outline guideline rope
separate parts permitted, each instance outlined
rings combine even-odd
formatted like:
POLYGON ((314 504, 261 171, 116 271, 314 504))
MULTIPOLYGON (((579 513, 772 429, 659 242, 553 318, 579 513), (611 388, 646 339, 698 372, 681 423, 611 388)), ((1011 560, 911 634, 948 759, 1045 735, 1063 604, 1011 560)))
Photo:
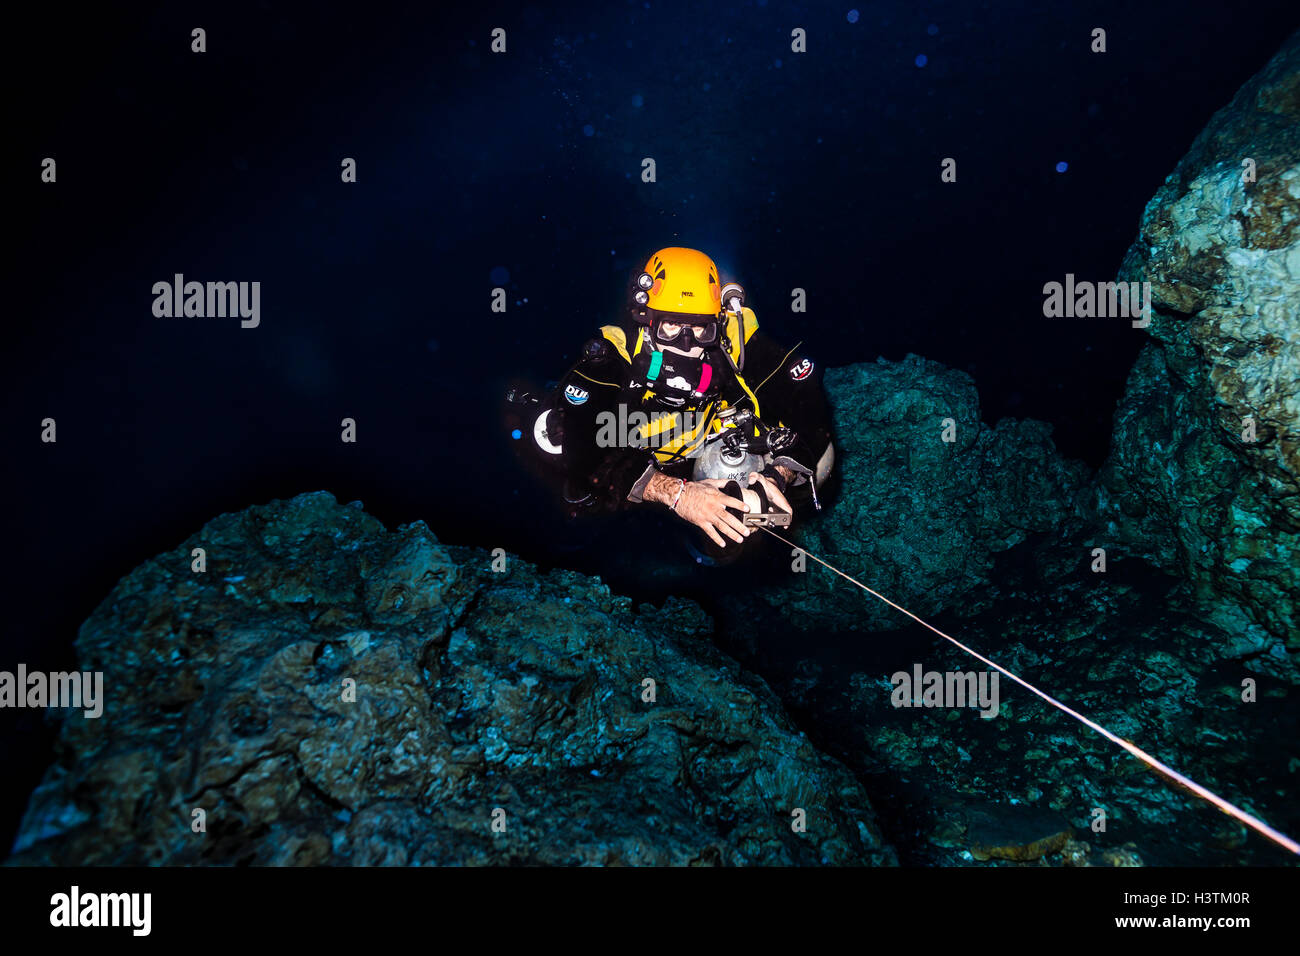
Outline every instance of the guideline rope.
POLYGON ((1263 821, 1221 797, 1087 717, 1077 712, 919 617, 861 582, 765 526, 759 526, 771 535, 904 614, 965 652, 991 667, 1125 750, 1168 778, 1295 854, 1300 855, 1300 843, 1273 828, 1263 821))

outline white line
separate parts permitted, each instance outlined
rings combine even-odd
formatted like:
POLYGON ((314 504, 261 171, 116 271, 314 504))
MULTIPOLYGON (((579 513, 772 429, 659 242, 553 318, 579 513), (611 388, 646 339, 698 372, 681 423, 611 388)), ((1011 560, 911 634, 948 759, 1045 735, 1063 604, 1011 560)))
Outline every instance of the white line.
POLYGON ((972 656, 1003 674, 1054 706, 1118 745, 1159 772, 1295 854, 1300 855, 1300 843, 1276 830, 1263 821, 1221 797, 1150 755, 1129 741, 1121 738, 1101 725, 1077 712, 1009 671, 926 622, 921 618, 765 526, 759 526, 777 539, 796 549, 890 606, 903 613, 972 656))

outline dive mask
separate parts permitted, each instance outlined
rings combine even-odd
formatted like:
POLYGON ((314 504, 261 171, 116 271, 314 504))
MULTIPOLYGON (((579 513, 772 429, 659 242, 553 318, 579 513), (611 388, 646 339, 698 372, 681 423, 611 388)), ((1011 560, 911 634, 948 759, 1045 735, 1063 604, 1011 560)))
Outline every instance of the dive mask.
POLYGON ((697 324, 688 323, 681 324, 658 318, 653 321, 651 327, 655 341, 687 352, 697 346, 707 347, 717 343, 719 335, 719 324, 714 318, 700 316, 708 320, 697 324))

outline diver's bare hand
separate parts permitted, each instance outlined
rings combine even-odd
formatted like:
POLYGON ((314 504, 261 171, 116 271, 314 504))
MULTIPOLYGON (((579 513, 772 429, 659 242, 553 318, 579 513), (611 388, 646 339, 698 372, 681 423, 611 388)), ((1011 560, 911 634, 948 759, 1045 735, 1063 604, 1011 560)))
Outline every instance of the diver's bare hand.
POLYGON ((770 478, 755 471, 750 473, 749 478, 751 483, 760 482, 765 490, 769 502, 788 512, 793 513, 793 509, 775 482, 770 478))
POLYGON ((742 518, 728 508, 735 508, 747 512, 751 507, 743 501, 725 494, 721 489, 727 482, 723 479, 707 479, 699 481, 688 481, 682 488, 675 512, 684 520, 701 528, 713 542, 721 547, 727 546, 723 535, 739 544, 754 530, 744 525, 742 518))

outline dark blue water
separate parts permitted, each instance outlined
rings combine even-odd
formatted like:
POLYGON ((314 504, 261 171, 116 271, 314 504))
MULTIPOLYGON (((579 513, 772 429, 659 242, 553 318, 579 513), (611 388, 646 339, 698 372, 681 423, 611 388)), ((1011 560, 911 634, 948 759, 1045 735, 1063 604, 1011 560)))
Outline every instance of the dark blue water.
MULTIPOLYGON (((394 524, 423 517, 440 537, 600 572, 621 539, 617 526, 574 541, 555 528, 549 501, 516 466, 497 400, 509 377, 555 378, 596 326, 617 318, 629 274, 660 245, 699 246, 745 287, 764 326, 834 365, 918 353, 973 374, 989 421, 1008 415, 1052 421, 1060 448, 1097 466, 1106 453, 1112 411, 1142 339, 1123 322, 1044 320, 1041 284, 1065 276, 1112 278, 1147 201, 1209 118, 1274 51, 1298 19, 1290 0, 1257 0, 1240 16, 1215 3, 750 3, 503 5, 454 14, 426 4, 395 12, 252 4, 28 12, 11 30, 9 154, 14 195, 3 405, 8 552, 2 666, 69 667, 75 629, 124 572, 189 535, 217 513, 322 487, 394 524), (193 279, 261 282, 261 326, 242 330, 236 320, 154 318, 151 286, 180 272, 193 279), (511 299, 504 317, 489 312, 490 288, 503 282, 511 299), (492 27, 507 29, 507 54, 488 53, 492 27), (44 156, 58 160, 57 185, 36 178, 44 156), (38 442, 44 417, 58 420, 58 445, 38 442), (1094 26, 1108 29, 1108 53, 1088 52, 1094 26), (807 289, 808 313, 789 312, 791 288, 807 289), (189 52, 192 27, 207 29, 208 53, 189 52), (358 183, 340 183, 342 158, 357 159, 358 183), (342 418, 356 419, 359 442, 339 442, 342 418), (940 183, 939 163, 955 157, 959 181, 940 183), (807 30, 808 53, 790 52, 792 28, 807 30), (658 182, 639 182, 642 158, 656 160, 658 182)), ((6 778, 0 824, 2 844, 49 757, 40 723, 28 713, 0 713, 6 778)))

